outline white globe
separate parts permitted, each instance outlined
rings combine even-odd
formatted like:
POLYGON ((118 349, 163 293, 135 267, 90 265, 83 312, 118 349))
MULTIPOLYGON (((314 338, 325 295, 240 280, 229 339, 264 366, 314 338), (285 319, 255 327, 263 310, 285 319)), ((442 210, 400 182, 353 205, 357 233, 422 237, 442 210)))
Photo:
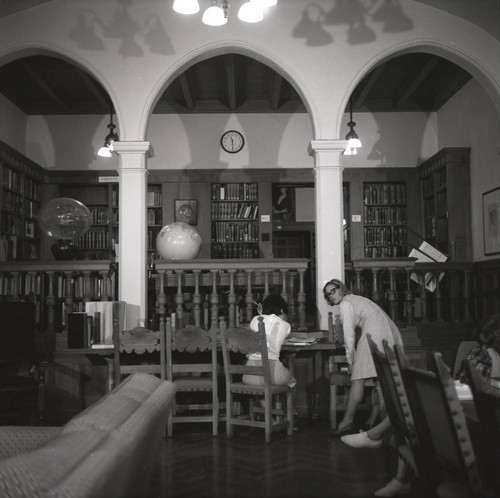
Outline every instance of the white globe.
POLYGON ((198 232, 191 225, 180 222, 175 222, 164 226, 158 234, 156 241, 156 247, 159 254, 163 259, 176 260, 193 259, 197 257, 201 248, 201 238, 198 232))

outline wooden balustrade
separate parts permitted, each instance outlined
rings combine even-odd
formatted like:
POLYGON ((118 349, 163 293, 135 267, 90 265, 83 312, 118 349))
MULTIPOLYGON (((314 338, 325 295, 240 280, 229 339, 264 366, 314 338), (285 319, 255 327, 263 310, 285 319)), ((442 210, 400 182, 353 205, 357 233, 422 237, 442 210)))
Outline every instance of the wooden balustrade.
POLYGON ((23 301, 34 302, 36 309, 36 320, 40 332, 46 332, 48 336, 53 335, 66 321, 67 314, 74 311, 84 311, 86 302, 93 301, 109 301, 117 299, 116 287, 117 273, 108 261, 73 260, 71 261, 52 261, 6 262, 0 263, 0 300, 10 302, 23 301), (60 324, 57 323, 57 317, 60 317, 60 324))
POLYGON ((256 312, 255 301, 264 299, 270 292, 277 292, 285 299, 289 308, 289 320, 296 329, 306 329, 306 319, 305 306, 307 297, 304 287, 304 276, 310 260, 302 259, 204 260, 197 259, 190 261, 157 261, 155 265, 157 273, 152 275, 155 280, 156 309, 159 314, 169 313, 176 321, 184 322, 188 319, 198 326, 208 327, 213 317, 218 318, 219 314, 225 314, 230 327, 250 321, 256 312))
POLYGON ((365 259, 355 260, 346 267, 346 281, 354 293, 366 296, 380 305, 397 324, 404 325, 412 325, 416 322, 469 321, 477 316, 472 311, 471 281, 472 277, 472 263, 426 263, 416 262, 414 258, 396 258, 384 259, 365 259))

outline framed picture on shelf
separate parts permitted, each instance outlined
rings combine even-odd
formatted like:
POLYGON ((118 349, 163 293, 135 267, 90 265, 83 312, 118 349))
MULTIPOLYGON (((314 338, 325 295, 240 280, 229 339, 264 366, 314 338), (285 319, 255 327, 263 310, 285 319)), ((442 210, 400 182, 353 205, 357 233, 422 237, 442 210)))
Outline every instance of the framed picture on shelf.
POLYGON ((483 218, 484 240, 484 251, 485 255, 500 254, 500 187, 499 187, 483 193, 483 218))
POLYGON ((174 220, 176 222, 183 222, 192 225, 197 225, 197 200, 183 200, 175 199, 174 204, 175 213, 174 220))

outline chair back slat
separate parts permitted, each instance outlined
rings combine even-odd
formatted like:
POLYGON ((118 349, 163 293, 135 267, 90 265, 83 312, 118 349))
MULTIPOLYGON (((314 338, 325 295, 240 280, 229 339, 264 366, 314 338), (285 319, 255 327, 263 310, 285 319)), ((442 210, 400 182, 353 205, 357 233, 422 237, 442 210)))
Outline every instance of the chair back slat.
POLYGON ((162 380, 166 380, 166 364, 165 337, 164 330, 160 327, 160 331, 153 331, 143 327, 138 327, 128 330, 119 330, 119 325, 118 320, 114 320, 113 329, 113 340, 114 352, 113 356, 114 372, 114 384, 118 385, 121 381, 124 375, 128 375, 136 371, 139 371, 159 375, 162 380), (127 364, 124 360, 125 355, 131 355, 132 353, 139 355, 149 354, 146 361, 140 361, 140 364, 127 364), (153 353, 159 353, 159 358, 154 359, 151 355, 153 353))
POLYGON ((433 360, 433 371, 424 370, 411 366, 402 356, 400 351, 396 346, 396 357, 400 363, 401 371, 404 384, 415 425, 416 432, 421 449, 427 458, 426 472, 428 481, 436 488, 450 482, 460 486, 472 496, 478 496, 481 489, 475 454, 467 427, 466 420, 450 375, 449 369, 442 360, 440 353, 434 352, 432 356, 433 360))

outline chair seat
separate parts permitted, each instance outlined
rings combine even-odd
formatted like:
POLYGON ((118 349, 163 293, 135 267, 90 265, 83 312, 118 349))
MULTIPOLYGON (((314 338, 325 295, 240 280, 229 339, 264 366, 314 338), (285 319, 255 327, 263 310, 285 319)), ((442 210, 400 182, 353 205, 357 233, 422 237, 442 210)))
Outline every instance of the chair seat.
POLYGON ((198 376, 193 378, 186 377, 174 379, 174 382, 177 388, 177 392, 184 391, 212 391, 213 387, 213 382, 211 378, 203 378, 198 376))
MULTIPOLYGON (((230 388, 233 393, 246 394, 264 395, 266 389, 265 386, 254 386, 245 384, 241 382, 242 383, 231 383, 230 388)), ((285 385, 271 385, 271 395, 282 393, 286 393, 289 389, 289 386, 285 385)))

